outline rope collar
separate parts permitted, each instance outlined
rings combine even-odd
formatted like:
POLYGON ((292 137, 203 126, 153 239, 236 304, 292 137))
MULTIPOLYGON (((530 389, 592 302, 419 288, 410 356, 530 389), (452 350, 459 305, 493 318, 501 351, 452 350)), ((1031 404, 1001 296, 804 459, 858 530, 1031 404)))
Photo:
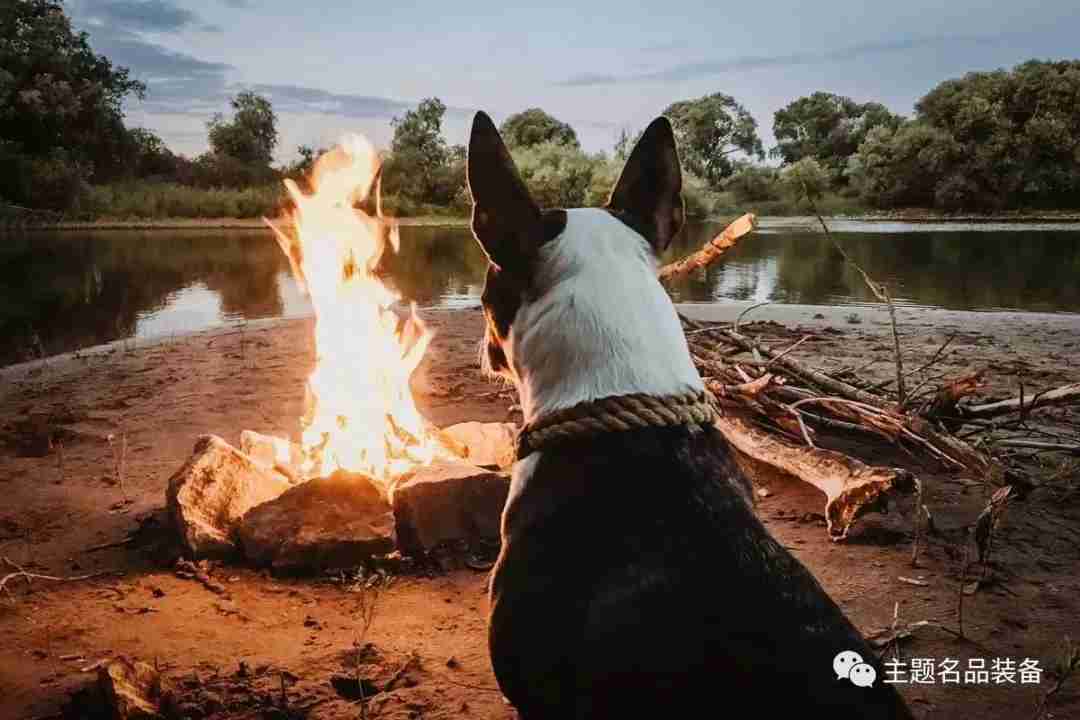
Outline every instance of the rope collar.
POLYGON ((617 432, 648 427, 671 427, 683 425, 710 424, 717 419, 716 400, 707 389, 699 393, 659 397, 643 394, 613 396, 583 403, 542 417, 522 427, 516 438, 515 446, 516 458, 520 460, 547 445, 566 440, 593 437, 610 432, 617 432))

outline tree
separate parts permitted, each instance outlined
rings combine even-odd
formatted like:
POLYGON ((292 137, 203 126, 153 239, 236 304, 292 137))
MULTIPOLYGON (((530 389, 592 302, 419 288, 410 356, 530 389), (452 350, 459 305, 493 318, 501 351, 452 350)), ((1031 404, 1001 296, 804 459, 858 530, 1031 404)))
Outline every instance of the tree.
POLYGON ((774 168, 746 163, 740 163, 733 175, 725 181, 724 189, 734 195, 736 201, 740 203, 770 201, 779 199, 778 171, 774 168))
POLYGON ((806 157, 782 169, 780 176, 780 182, 785 192, 796 205, 806 201, 809 205, 820 198, 829 186, 829 176, 822 166, 813 157, 806 157))
POLYGON ((226 156, 247 164, 269 167, 278 141, 277 117, 269 100, 251 91, 243 91, 230 101, 234 114, 231 120, 226 120, 221 113, 216 113, 208 123, 209 143, 214 154, 226 156))
POLYGON ((757 124, 747 110, 728 95, 717 93, 694 100, 687 100, 672 104, 663 113, 673 124, 682 161, 689 171, 702 177, 714 188, 718 188, 722 180, 734 171, 733 154, 740 152, 763 159, 764 153, 757 131, 757 124))
POLYGON ((630 153, 640 139, 644 131, 641 130, 633 134, 624 127, 620 132, 614 147, 614 158, 623 162, 628 158, 630 153))
MULTIPOLYGON (((448 194, 443 186, 458 174, 449 172, 451 151, 441 133, 446 106, 437 98, 429 98, 421 101, 416 109, 407 111, 404 115, 393 119, 394 134, 391 147, 391 154, 384 167, 382 180, 384 193, 400 195, 416 203, 431 203, 436 196, 441 197, 448 194)), ((463 162, 460 178, 464 182, 463 162)), ((457 191, 455 187, 449 194, 451 198, 457 191)))
POLYGON ((814 158, 832 174, 834 181, 841 181, 848 158, 853 155, 874 127, 884 126, 896 129, 903 120, 879 103, 859 104, 849 98, 825 92, 816 92, 809 96, 799 98, 775 113, 773 129, 779 144, 769 152, 775 157, 781 158, 785 164, 795 163, 805 158, 814 158))
MULTIPOLYGON (((130 95, 143 96, 146 86, 131 78, 127 68, 114 67, 108 59, 92 52, 86 33, 75 33, 61 3, 56 0, 4 0, 0 5, 0 137, 7 161, 31 164, 39 161, 48 165, 46 175, 55 176, 58 167, 65 164, 85 179, 104 177, 115 171, 115 162, 126 139, 123 121, 123 101, 130 95)), ((62 185, 78 186, 65 181, 62 185)))
POLYGON ((532 108, 509 116, 500 127, 500 133, 509 147, 530 147, 543 143, 550 142, 578 147, 579 143, 574 130, 569 124, 560 121, 539 108, 532 108))
POLYGON ((950 135, 960 146, 952 189, 946 193, 954 204, 958 201, 957 188, 968 187, 964 194, 980 199, 979 204, 989 207, 1074 204, 1080 193, 1080 60, 1053 62, 1031 60, 1006 71, 972 73, 939 84, 915 105, 920 120, 950 135))
POLYGON ((872 130, 856 155, 849 159, 846 175, 854 188, 871 204, 884 207, 903 206, 930 207, 936 205, 936 192, 939 186, 955 169, 961 150, 959 144, 946 132, 918 120, 906 124, 895 131, 887 127, 879 127, 872 130))

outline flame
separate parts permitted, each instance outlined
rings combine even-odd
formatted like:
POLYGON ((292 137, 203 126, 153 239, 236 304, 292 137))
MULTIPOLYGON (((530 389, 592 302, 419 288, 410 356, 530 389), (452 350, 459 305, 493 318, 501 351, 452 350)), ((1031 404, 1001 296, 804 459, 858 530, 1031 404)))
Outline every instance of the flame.
POLYGON ((383 217, 379 203, 381 161, 374 147, 361 135, 347 135, 337 147, 318 158, 309 180, 312 194, 305 194, 292 180, 284 181, 295 206, 290 218, 297 237, 289 237, 271 224, 299 282, 314 307, 316 360, 307 384, 307 411, 302 421, 303 474, 308 477, 330 474, 339 469, 361 473, 385 482, 443 455, 446 450, 427 427, 412 398, 409 379, 424 357, 432 335, 411 304, 409 315, 403 319, 390 308, 401 298, 378 278, 374 271, 387 246, 399 247, 397 225, 383 217), (377 208, 373 215, 353 206, 360 202, 370 205, 373 199, 377 208))

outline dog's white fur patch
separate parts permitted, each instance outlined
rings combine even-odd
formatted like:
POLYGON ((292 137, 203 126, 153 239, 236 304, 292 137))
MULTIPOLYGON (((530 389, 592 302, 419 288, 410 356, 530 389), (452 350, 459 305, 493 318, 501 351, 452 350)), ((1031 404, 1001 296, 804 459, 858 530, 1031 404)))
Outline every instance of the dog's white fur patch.
MULTIPOLYGON (((516 377, 525 422, 548 413, 607 396, 640 393, 667 395, 701 391, 704 385, 692 361, 682 327, 671 300, 657 279, 657 260, 643 237, 601 209, 568 209, 565 231, 542 247, 534 279, 535 295, 520 306, 503 349, 516 377)), ((507 505, 511 507, 534 472, 542 452, 538 452, 515 464, 507 505)))
POLYGON ((672 302, 657 278, 657 260, 644 238, 602 209, 568 209, 564 232, 541 247, 533 280, 535 293, 520 306, 503 349, 516 374, 525 422, 546 414, 606 396, 639 393, 664 395, 703 390, 703 383, 691 359, 685 336, 672 302))

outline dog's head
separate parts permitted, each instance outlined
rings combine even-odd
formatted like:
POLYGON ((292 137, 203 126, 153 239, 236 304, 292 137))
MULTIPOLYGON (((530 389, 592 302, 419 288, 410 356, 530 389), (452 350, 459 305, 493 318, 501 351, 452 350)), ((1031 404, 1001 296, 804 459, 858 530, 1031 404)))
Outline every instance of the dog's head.
POLYGON ((651 122, 631 153, 605 207, 584 209, 542 209, 531 197, 490 117, 479 112, 474 119, 468 151, 468 182, 473 201, 472 231, 490 260, 482 300, 487 326, 480 360, 486 370, 513 380, 518 387, 526 417, 605 395, 632 392, 682 392, 700 387, 672 304, 656 278, 658 256, 671 242, 685 221, 680 164, 672 127, 665 117, 651 122))

